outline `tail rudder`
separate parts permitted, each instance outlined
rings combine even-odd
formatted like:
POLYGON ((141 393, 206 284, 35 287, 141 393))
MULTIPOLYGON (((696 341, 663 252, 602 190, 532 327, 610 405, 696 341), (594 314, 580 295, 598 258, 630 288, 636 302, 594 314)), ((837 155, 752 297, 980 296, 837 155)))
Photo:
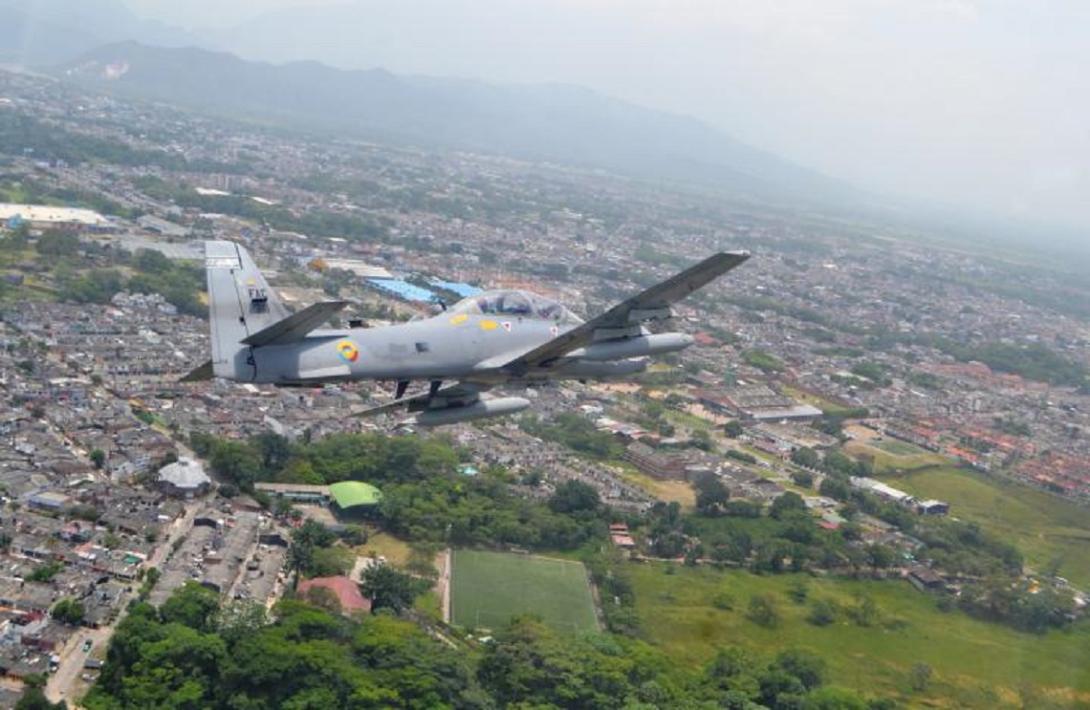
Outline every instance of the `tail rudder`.
POLYGON ((246 381, 254 379, 254 370, 250 355, 250 348, 242 343, 244 339, 286 318, 289 314, 244 247, 230 241, 205 241, 205 259, 209 305, 209 315, 213 373, 218 377, 246 381))

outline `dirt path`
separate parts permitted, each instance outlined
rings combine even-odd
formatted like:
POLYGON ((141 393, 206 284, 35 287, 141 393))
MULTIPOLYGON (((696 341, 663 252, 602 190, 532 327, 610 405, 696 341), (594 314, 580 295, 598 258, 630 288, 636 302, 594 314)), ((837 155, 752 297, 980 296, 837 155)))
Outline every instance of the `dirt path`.
POLYGON ((441 600, 441 613, 443 621, 448 624, 451 623, 451 587, 452 550, 449 547, 438 554, 435 563, 439 573, 436 584, 436 588, 441 600))

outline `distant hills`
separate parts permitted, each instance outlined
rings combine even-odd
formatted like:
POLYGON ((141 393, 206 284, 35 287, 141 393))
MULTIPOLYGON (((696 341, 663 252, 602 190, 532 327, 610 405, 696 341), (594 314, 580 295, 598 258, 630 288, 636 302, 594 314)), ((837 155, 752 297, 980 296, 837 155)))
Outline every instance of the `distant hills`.
POLYGON ((154 45, 175 46, 197 43, 196 37, 184 31, 138 18, 119 0, 0 0, 0 62, 32 67, 60 64, 107 43, 137 38, 154 45))
POLYGON ((216 114, 341 133, 353 137, 439 149, 459 149, 603 169, 642 178, 697 183, 760 199, 774 197, 819 202, 848 200, 858 195, 844 184, 744 144, 697 120, 637 106, 582 88, 565 85, 498 85, 470 80, 395 75, 383 70, 341 70, 310 61, 277 65, 247 61, 228 53, 192 48, 168 48, 124 41, 99 47, 54 68, 55 73, 83 85, 181 105, 216 114))

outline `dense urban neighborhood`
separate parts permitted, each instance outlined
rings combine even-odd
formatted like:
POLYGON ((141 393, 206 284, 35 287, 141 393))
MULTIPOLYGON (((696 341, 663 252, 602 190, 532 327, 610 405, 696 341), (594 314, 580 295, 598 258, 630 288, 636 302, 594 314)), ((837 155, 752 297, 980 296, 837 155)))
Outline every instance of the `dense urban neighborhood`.
MULTIPOLYGON (((849 657, 822 672, 878 708, 955 696, 957 707, 1083 707, 1089 695, 1087 609, 1090 578, 1090 294, 1084 273, 1010 252, 940 244, 906 229, 701 194, 602 173, 486 155, 382 146, 325 134, 276 130, 99 93, 30 74, 0 73, 0 436, 0 674, 0 706, 12 706, 25 691, 86 708, 181 706, 174 697, 136 694, 152 674, 109 645, 121 635, 167 634, 172 624, 222 636, 219 652, 236 664, 232 689, 278 708, 290 699, 258 688, 255 651, 230 624, 185 616, 202 603, 270 620, 260 633, 291 635, 308 624, 304 602, 338 617, 410 620, 414 644, 432 644, 437 677, 448 652, 481 654, 476 676, 463 668, 412 706, 499 707, 526 697, 504 682, 502 644, 554 643, 552 634, 602 632, 624 641, 567 651, 633 660, 642 642, 700 680, 628 669, 623 692, 575 696, 571 706, 695 707, 742 691, 724 668, 739 628, 767 640, 779 625, 905 636, 896 654, 860 672, 849 657), (394 398, 394 382, 283 388, 181 378, 209 358, 202 242, 207 238, 244 243, 287 305, 297 309, 332 297, 351 301, 339 324, 360 330, 431 314, 485 289, 518 287, 557 299, 589 317, 717 250, 749 249, 752 260, 676 307, 672 323, 696 342, 630 381, 555 383, 518 392, 533 402, 526 415, 427 429, 405 426, 395 413, 364 419, 359 412, 394 398), (948 670, 924 626, 949 619, 964 659, 990 644, 994 669, 948 670), (1003 633, 1037 642, 1061 667, 1003 666, 1003 633), (510 600, 490 597, 515 574, 527 579, 510 600)), ((745 672, 767 706, 779 707, 769 678, 788 675, 800 696, 820 686, 788 651, 745 672)), ((411 631, 366 627, 337 637, 355 655, 381 655, 379 633, 404 643, 411 631)), ((209 681, 188 707, 225 706, 227 695, 209 681)), ((292 707, 349 706, 333 695, 292 707)))

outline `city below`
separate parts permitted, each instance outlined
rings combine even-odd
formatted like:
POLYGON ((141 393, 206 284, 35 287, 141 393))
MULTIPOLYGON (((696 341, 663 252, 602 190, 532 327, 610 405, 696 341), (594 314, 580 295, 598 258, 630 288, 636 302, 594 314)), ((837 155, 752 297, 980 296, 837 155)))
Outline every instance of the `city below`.
MULTIPOLYGON (((433 152, 250 124, 85 89, 27 73, 0 73, 0 436, 0 706, 13 706, 28 687, 74 707, 232 707, 224 684, 263 707, 288 706, 290 693, 260 688, 258 629, 301 644, 316 643, 298 600, 360 623, 330 642, 376 674, 361 680, 337 666, 310 707, 493 707, 516 703, 577 707, 708 707, 744 696, 770 707, 1084 707, 1090 701, 1088 603, 1090 580, 1090 286, 1083 273, 1027 249, 946 242, 863 215, 823 214, 574 168, 469 152, 433 152), (669 329, 689 333, 695 344, 628 379, 508 387, 533 405, 522 414, 427 429, 404 424, 402 414, 357 415, 395 398, 395 382, 293 387, 180 380, 210 357, 203 245, 207 239, 242 243, 292 310, 334 298, 351 302, 335 323, 361 329, 422 317, 488 289, 521 289, 557 300, 585 319, 717 251, 746 249, 751 260, 675 306, 669 329), (569 696, 505 678, 503 646, 559 654, 550 644, 575 632, 609 634, 566 650, 573 665, 615 662, 619 679, 590 678, 569 696), (186 670, 183 651, 163 662, 179 674, 159 681, 120 644, 182 643, 170 629, 181 623, 215 640, 234 673, 186 670), (380 662, 382 642, 401 647, 410 636, 438 679, 418 696, 380 662), (786 674, 798 698, 843 691, 863 705, 789 705, 768 684, 786 674), (747 682, 728 681, 729 646, 747 654, 747 682), (187 706, 179 693, 190 673, 204 678, 187 706), (230 610, 256 614, 265 626, 222 620, 230 610), (191 622, 200 603, 219 609, 191 622)), ((283 678, 305 674, 285 657, 283 678)))

